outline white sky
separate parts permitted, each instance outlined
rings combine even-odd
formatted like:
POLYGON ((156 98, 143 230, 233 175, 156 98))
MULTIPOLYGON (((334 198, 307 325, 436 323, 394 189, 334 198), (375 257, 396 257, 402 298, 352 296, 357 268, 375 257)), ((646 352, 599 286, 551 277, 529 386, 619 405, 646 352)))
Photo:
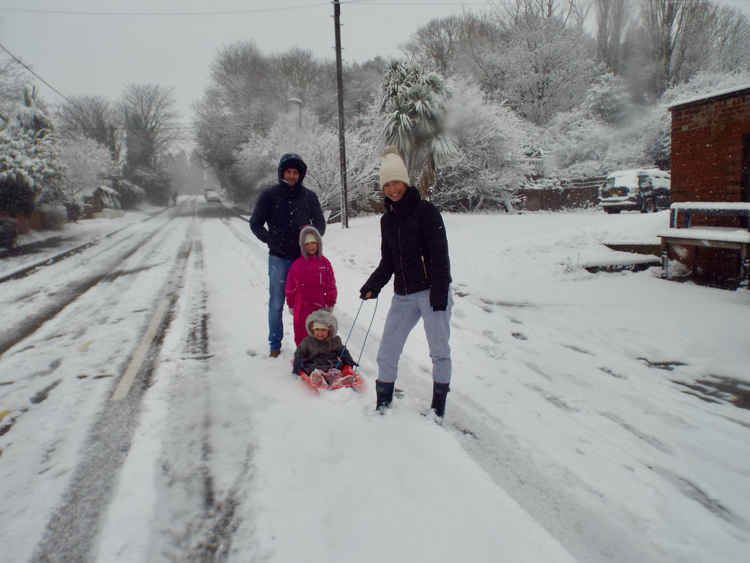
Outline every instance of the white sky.
MULTIPOLYGON (((141 212, 110 220, 87 220, 65 227, 71 244, 119 230, 92 248, 25 278, 4 283, 0 295, 4 326, 13 329, 60 299, 82 270, 89 276, 120 272, 91 288, 39 329, 0 357, 0 412, 16 422, 0 438, 0 543, 5 561, 30 561, 53 511, 66 503, 66 491, 78 474, 87 485, 80 512, 81 526, 97 534, 91 559, 103 563, 187 561, 190 548, 203 542, 234 500, 231 562, 375 562, 652 563, 746 563, 750 532, 750 480, 747 451, 750 410, 734 404, 733 384, 747 392, 750 349, 746 344, 750 290, 728 291, 659 279, 660 267, 636 273, 588 273, 581 265, 623 259, 600 241, 652 241, 667 227, 669 213, 607 215, 600 210, 563 213, 445 215, 455 292, 451 338, 454 371, 443 429, 418 413, 429 405, 431 378, 427 345, 421 325, 411 333, 401 360, 397 386, 405 391, 385 417, 374 415, 376 358, 393 284, 363 307, 348 345, 358 359, 371 315, 375 317, 359 367, 368 387, 362 395, 339 390, 312 397, 291 374, 291 318, 286 312, 282 356, 274 361, 266 357, 267 248, 251 235, 244 219, 195 218, 186 197, 182 214, 169 210, 146 222, 141 212), (180 295, 137 418, 127 459, 115 471, 111 492, 90 451, 98 451, 92 436, 117 436, 122 420, 99 415, 118 407, 110 399, 136 341, 159 303, 174 290, 180 295), (201 317, 207 321, 207 356, 196 356, 192 336, 201 317), (205 511, 204 476, 210 476, 216 507, 205 511), (28 399, 58 379, 47 400, 31 403, 28 399), (189 240, 193 249, 185 266, 174 267, 189 240), (649 362, 679 362, 671 370, 649 367, 649 362), (97 525, 85 519, 99 505, 103 509, 97 525)), ((379 261, 378 216, 355 217, 347 230, 331 224, 325 234, 325 252, 335 269, 339 294, 335 312, 345 338, 360 303, 358 289, 379 261)), ((0 276, 21 265, 20 258, 0 260, 0 276)), ((58 560, 84 560, 80 553, 59 552, 58 560)))
MULTIPOLYGON (((100 95, 115 100, 127 83, 157 83, 175 87, 179 108, 185 115, 207 86, 210 65, 220 48, 239 41, 253 40, 264 53, 279 53, 297 47, 311 50, 317 58, 334 60, 334 42, 333 5, 325 0, 186 0, 178 2, 163 0, 108 0, 104 1, 0 0, 0 39, 5 46, 65 95, 100 95), (100 16, 27 13, 18 9, 111 12, 196 12, 254 10, 258 12, 224 15, 176 16, 100 16)), ((399 6, 397 2, 380 0, 341 2, 342 41, 344 62, 363 61, 376 56, 397 55, 399 46, 419 27, 433 18, 461 12, 461 2, 417 0, 399 6)), ((486 5, 481 0, 469 0, 464 6, 478 8, 486 5)), ((60 101, 46 88, 42 88, 45 99, 60 101)))
MULTIPOLYGON (((182 122, 189 123, 192 105, 201 95, 207 85, 209 67, 219 49, 235 42, 252 39, 264 53, 279 53, 294 47, 309 49, 319 58, 334 59, 333 5, 327 0, 86 0, 0 0, 0 42, 64 95, 99 95, 115 101, 128 83, 155 83, 174 87, 182 122), (126 15, 131 13, 178 12, 225 12, 256 11, 221 15, 168 16, 126 15), (55 12, 120 12, 112 16, 48 13, 55 12)), ((433 18, 485 8, 485 1, 415 0, 400 2, 389 0, 348 0, 341 3, 342 41, 344 61, 363 61, 378 55, 394 56, 412 33, 433 18)), ((744 10, 750 15, 750 0, 718 0, 744 10)), ((50 102, 57 103, 62 100, 46 86, 39 84, 43 97, 50 102)))

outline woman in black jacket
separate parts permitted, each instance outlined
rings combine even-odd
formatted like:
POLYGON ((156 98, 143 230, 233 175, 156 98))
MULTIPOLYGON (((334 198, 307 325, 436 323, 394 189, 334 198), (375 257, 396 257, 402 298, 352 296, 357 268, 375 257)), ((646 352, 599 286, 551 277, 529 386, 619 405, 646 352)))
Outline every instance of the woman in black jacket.
POLYGON ((385 195, 385 212, 381 219, 381 259, 379 265, 360 290, 361 299, 375 298, 390 278, 394 276, 394 294, 383 331, 383 335, 377 357, 378 371, 376 408, 381 411, 391 405, 399 358, 408 336, 421 317, 423 321, 433 366, 433 395, 431 407, 441 419, 444 415, 445 403, 451 377, 450 322, 452 303, 450 265, 446 232, 440 213, 434 205, 421 199, 418 191, 410 185, 407 169, 396 149, 390 148, 384 152, 380 170, 380 183, 385 195))

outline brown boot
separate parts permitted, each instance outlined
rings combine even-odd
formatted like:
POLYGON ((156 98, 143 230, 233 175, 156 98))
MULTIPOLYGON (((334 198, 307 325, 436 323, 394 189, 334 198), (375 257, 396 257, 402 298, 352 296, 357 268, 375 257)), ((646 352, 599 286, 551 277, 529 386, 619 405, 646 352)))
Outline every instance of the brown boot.
POLYGON ((274 358, 278 357, 280 354, 280 350, 271 350, 269 354, 269 357, 274 358))

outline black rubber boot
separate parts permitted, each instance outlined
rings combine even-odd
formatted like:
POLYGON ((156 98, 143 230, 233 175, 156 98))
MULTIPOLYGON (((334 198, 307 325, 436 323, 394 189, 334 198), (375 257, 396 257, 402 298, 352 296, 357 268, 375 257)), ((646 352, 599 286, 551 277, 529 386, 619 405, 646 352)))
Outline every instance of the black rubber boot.
POLYGON ((446 397, 449 391, 449 384, 445 383, 439 383, 435 382, 433 385, 433 394, 431 408, 439 418, 443 418, 445 410, 446 397))
POLYGON ((378 381, 376 379, 376 391, 377 395, 376 410, 381 412, 390 407, 392 401, 394 388, 394 382, 389 383, 378 381))

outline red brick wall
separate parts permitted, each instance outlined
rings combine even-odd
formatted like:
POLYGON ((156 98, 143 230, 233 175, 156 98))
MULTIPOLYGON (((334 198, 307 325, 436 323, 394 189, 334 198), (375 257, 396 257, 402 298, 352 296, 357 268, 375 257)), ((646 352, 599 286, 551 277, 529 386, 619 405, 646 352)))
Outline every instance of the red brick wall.
POLYGON ((743 135, 750 133, 750 92, 742 91, 733 96, 672 108, 671 148, 671 198, 673 202, 696 201, 742 201, 742 181, 743 135))
MULTIPOLYGON (((671 148, 671 202, 697 201, 718 202, 742 201, 742 170, 744 153, 743 136, 750 133, 750 91, 745 90, 730 96, 672 108, 671 148)), ((696 248, 690 254, 688 261, 693 268, 695 277, 712 284, 736 284, 739 261, 738 251, 696 248)), ((736 218, 708 218, 694 215, 692 225, 715 225, 740 226, 740 220, 736 218)))

